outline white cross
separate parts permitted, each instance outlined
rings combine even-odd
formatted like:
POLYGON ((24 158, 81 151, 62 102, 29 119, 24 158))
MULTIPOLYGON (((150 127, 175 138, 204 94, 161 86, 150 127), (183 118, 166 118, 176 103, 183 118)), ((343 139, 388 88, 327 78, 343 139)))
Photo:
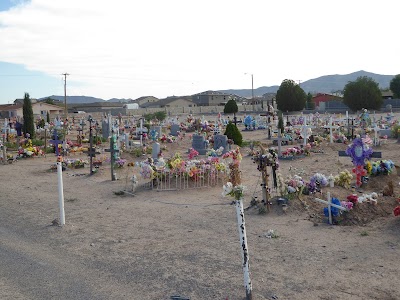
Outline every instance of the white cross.
POLYGON ((300 128, 301 128, 301 134, 303 138, 303 145, 305 148, 307 144, 307 140, 309 136, 307 131, 308 131, 309 127, 310 129, 315 128, 315 126, 309 125, 307 125, 306 119, 304 123, 300 128))
POLYGON ((378 146, 379 145, 379 141, 378 132, 381 130, 377 125, 376 123, 374 127, 373 126, 374 134, 374 146, 378 146))
POLYGON ((333 134, 332 136, 333 129, 337 129, 340 127, 332 124, 333 123, 332 121, 332 117, 330 117, 329 121, 329 125, 325 125, 324 127, 325 129, 329 129, 330 131, 330 142, 332 145, 333 141, 333 134))
POLYGON ((347 211, 348 209, 344 207, 340 206, 337 205, 332 203, 332 199, 330 195, 330 192, 328 192, 327 195, 328 201, 323 200, 318 198, 314 198, 314 200, 324 204, 328 205, 328 214, 329 224, 332 224, 332 216, 331 207, 334 207, 338 209, 343 211, 347 211))
POLYGON ((282 130, 278 129, 278 137, 273 140, 277 140, 278 150, 278 157, 279 157, 283 156, 281 154, 281 147, 282 141, 289 141, 289 139, 281 136, 281 131, 282 130))

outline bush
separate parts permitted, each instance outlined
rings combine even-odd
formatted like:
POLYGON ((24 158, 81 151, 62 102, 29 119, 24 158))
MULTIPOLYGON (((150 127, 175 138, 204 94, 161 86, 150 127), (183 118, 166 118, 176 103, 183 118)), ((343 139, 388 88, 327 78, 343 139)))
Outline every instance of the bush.
POLYGON ((225 135, 229 138, 227 139, 232 139, 234 143, 235 144, 241 147, 243 139, 242 135, 236 125, 231 122, 229 122, 226 128, 224 135, 225 135))
POLYGON ((400 131, 400 125, 395 125, 392 130, 392 135, 394 138, 398 138, 400 134, 399 129, 400 131))
POLYGON ((44 141, 39 139, 32 139, 32 145, 35 146, 42 146, 44 145, 44 141))

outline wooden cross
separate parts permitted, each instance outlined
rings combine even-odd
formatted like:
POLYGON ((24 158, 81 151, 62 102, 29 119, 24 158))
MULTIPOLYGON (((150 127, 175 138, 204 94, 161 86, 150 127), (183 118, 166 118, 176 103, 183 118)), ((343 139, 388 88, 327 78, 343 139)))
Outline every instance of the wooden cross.
POLYGON ((59 149, 58 145, 63 143, 64 142, 58 139, 57 129, 54 129, 53 138, 53 139, 48 142, 53 145, 55 148, 55 152, 56 156, 59 156, 59 149))
POLYGON ((114 170, 115 158, 115 154, 119 153, 119 149, 116 149, 115 146, 116 145, 115 141, 115 137, 113 134, 110 138, 110 147, 109 149, 105 149, 106 152, 110 152, 111 156, 111 180, 114 181, 116 180, 114 170))

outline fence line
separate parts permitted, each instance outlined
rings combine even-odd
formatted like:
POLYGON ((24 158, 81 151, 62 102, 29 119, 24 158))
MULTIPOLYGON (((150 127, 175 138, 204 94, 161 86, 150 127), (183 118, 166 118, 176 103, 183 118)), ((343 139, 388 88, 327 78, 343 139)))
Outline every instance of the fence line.
POLYGON ((156 173, 155 178, 146 183, 142 185, 145 188, 160 191, 170 191, 202 188, 220 186, 222 187, 224 185, 227 178, 227 172, 218 170, 212 166, 208 169, 202 169, 195 172, 194 176, 189 176, 187 172, 179 172, 174 172, 167 170, 161 170, 156 173))

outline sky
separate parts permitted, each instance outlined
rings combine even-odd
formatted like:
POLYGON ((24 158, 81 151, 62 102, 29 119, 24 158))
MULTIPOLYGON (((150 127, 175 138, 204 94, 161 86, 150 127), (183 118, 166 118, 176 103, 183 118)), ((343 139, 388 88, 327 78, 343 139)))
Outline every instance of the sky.
POLYGON ((106 100, 112 98, 136 98, 146 96, 164 97, 190 95, 208 90, 249 89, 255 87, 278 85, 285 79, 291 79, 297 82, 332 74, 347 74, 361 70, 379 74, 390 75, 400 74, 400 41, 398 37, 398 4, 391 0, 374 1, 338 0, 334 1, 304 0, 271 1, 263 0, 148 0, 144 1, 134 0, 0 0, 0 104, 11 103, 28 92, 33 99, 54 95, 64 95, 64 74, 67 73, 67 96, 80 95, 98 97, 106 100))

